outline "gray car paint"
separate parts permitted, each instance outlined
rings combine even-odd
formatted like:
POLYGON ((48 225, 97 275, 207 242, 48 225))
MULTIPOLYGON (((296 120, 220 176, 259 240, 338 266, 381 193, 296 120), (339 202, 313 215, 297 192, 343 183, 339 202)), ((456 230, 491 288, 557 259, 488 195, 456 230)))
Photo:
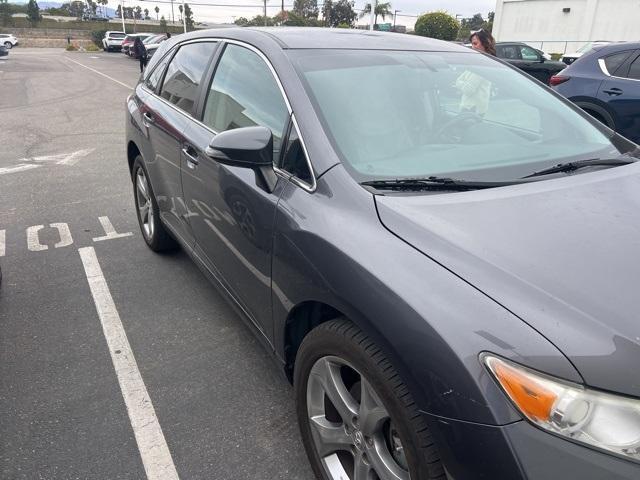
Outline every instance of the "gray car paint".
MULTIPOLYGON (((229 245, 216 244, 214 235, 196 246, 189 238, 190 225, 207 217, 185 201, 189 222, 167 226, 210 279, 219 286, 266 347, 290 370, 298 345, 291 339, 308 331, 312 311, 322 305, 346 316, 370 336, 390 359, 429 420, 448 470, 466 472, 454 478, 548 478, 523 472, 516 443, 500 425, 519 424, 567 444, 524 423, 478 359, 485 350, 578 384, 587 381, 618 392, 635 392, 637 384, 624 359, 637 363, 636 348, 629 343, 630 331, 609 323, 611 315, 594 319, 600 312, 624 316, 623 307, 636 306, 628 290, 634 285, 630 257, 639 234, 631 224, 638 206, 631 189, 637 181, 635 166, 492 190, 422 196, 377 196, 359 186, 340 163, 283 48, 313 45, 316 31, 305 29, 280 29, 275 33, 245 29, 190 33, 167 41, 149 65, 149 69, 176 43, 217 36, 246 42, 264 53, 274 67, 294 111, 317 178, 316 191, 307 191, 285 177, 278 179, 274 217, 263 217, 258 204, 253 216, 264 220, 252 242, 244 241, 233 227, 233 214, 228 203, 213 197, 217 183, 199 193, 219 217, 229 220, 229 245), (260 255, 255 244, 271 243, 271 306, 265 305, 262 319, 257 320, 251 302, 263 298, 255 270, 248 268, 233 271, 235 263, 204 258, 216 249, 235 247, 237 259, 260 255), (494 437, 497 453, 482 447, 461 455, 456 446, 462 436, 475 443, 494 437), (592 281, 589 274, 605 275, 609 255, 623 274, 608 286, 603 278, 592 281), (599 295, 598 286, 620 303, 616 306, 585 297, 599 295), (496 477, 496 461, 506 465, 496 477)), ((349 47, 469 51, 461 47, 431 40, 379 33, 333 32, 325 44, 349 47)), ((147 92, 140 84, 128 103, 127 139, 129 152, 149 151, 147 128, 141 122, 140 108, 147 92)), ((251 173, 223 169, 248 198, 264 196, 251 173)), ((185 115, 173 109, 166 121, 185 115)), ((622 461, 631 471, 638 472, 637 465, 622 461)), ((587 458, 592 449, 578 446, 587 458)), ((153 186, 164 180, 150 176, 153 186)), ((186 201, 180 191, 173 200, 186 201)), ((210 182, 220 181, 212 173, 210 182)))

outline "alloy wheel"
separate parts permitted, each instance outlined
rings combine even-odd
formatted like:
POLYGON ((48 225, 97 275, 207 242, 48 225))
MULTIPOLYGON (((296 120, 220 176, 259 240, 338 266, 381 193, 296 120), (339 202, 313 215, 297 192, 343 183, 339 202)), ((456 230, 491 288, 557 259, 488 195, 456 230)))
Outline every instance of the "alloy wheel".
POLYGON ((154 229, 154 214, 150 191, 147 179, 143 168, 138 168, 136 176, 136 196, 139 218, 144 234, 147 239, 151 239, 153 237, 154 229))
POLYGON ((351 480, 409 480, 410 477, 402 443, 391 418, 375 390, 365 377, 345 360, 335 356, 325 356, 316 361, 311 370, 307 384, 307 412, 314 444, 328 479, 335 480, 347 478, 351 480))
POLYGON ((5 42, 4 44, 5 48, 9 50, 9 48, 10 50, 13 46, 11 42, 5 42))

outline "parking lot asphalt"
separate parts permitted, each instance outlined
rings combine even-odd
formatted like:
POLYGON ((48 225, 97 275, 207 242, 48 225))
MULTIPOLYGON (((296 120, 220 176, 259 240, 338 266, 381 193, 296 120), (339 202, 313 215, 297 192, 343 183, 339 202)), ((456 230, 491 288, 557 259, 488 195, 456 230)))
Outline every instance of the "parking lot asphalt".
POLYGON ((0 479, 141 479, 147 476, 119 381, 79 249, 94 250, 166 442, 177 474, 183 479, 312 479, 295 420, 292 390, 266 352, 214 288, 182 251, 158 256, 146 248, 137 225, 125 153, 125 100, 138 78, 138 63, 117 53, 75 53, 58 50, 16 48, 0 62, 0 263, 3 275, 0 291, 0 479))

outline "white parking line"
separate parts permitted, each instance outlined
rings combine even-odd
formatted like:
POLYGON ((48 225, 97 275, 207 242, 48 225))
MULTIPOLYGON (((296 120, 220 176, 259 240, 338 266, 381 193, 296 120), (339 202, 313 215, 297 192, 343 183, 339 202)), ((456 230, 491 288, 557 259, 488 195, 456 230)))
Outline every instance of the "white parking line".
POLYGON ((5 256, 6 250, 6 231, 4 230, 0 230, 0 257, 1 257, 5 256))
POLYGON ((127 337, 93 247, 86 247, 79 250, 89 285, 103 329, 113 363, 147 477, 150 480, 178 480, 178 475, 145 385, 139 371, 127 337))
POLYGON ((70 58, 66 57, 64 57, 68 60, 89 70, 113 81, 133 91, 133 87, 126 84, 97 70, 87 66, 70 58))
POLYGON ((105 232, 105 236, 97 237, 93 238, 93 241, 96 242, 113 239, 128 237, 133 235, 133 232, 118 233, 113 226, 111 222, 107 216, 102 216, 98 218, 105 232))
POLYGON ((15 166, 9 167, 0 168, 0 175, 14 173, 18 172, 32 169, 40 167, 40 165, 30 164, 20 164, 15 166))

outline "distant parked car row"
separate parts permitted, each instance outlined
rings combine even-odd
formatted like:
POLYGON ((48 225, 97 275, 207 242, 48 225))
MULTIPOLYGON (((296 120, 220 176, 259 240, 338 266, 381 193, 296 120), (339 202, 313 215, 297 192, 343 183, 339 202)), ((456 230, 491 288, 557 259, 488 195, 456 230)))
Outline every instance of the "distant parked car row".
POLYGON ((522 42, 497 42, 496 47, 496 56, 543 82, 570 100, 608 127, 636 143, 640 143, 640 42, 593 41, 586 44, 575 52, 563 55, 561 62, 552 60, 546 53, 522 42))
POLYGON ((133 45, 136 37, 140 37, 144 44, 149 58, 153 55, 160 44, 169 37, 165 34, 141 33, 129 34, 119 31, 107 31, 102 41, 104 51, 119 51, 133 58, 138 58, 131 48, 133 45))

